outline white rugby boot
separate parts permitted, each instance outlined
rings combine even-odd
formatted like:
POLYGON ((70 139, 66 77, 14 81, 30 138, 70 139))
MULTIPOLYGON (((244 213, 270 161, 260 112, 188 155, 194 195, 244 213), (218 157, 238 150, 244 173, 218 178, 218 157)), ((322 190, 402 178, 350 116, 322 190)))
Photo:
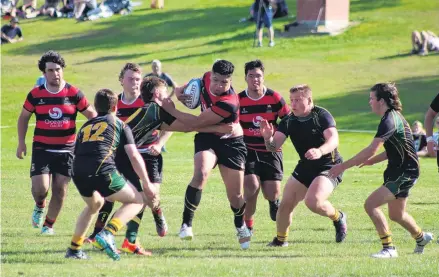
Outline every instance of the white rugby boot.
POLYGON ((241 249, 245 250, 249 248, 250 246, 250 242, 252 234, 245 224, 242 227, 238 228, 236 228, 237 231, 237 235, 239 243, 240 243, 241 249))
POLYGON ((398 257, 398 254, 396 249, 394 248, 383 248, 381 251, 375 254, 372 254, 371 257, 376 258, 394 258, 398 257))
POLYGON ((180 239, 185 240, 192 240, 194 235, 193 234, 192 227, 186 226, 188 225, 184 223, 181 227, 179 234, 180 239))
POLYGON ((421 242, 417 243, 415 249, 414 248, 414 253, 419 254, 423 254, 424 252, 424 247, 433 240, 434 237, 432 233, 424 232, 423 240, 421 242))

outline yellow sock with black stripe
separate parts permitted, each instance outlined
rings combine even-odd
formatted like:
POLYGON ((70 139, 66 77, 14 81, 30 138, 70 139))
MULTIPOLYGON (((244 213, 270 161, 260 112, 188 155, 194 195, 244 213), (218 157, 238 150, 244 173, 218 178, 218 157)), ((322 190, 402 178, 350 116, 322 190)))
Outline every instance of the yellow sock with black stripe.
POLYGON ((424 239, 424 233, 421 229, 421 228, 418 227, 416 232, 413 235, 412 233, 412 237, 416 240, 416 243, 421 243, 424 239))
POLYGON ((392 237, 391 233, 386 233, 381 235, 379 235, 384 249, 388 249, 390 248, 394 249, 395 247, 392 241, 392 237))
POLYGON ((79 250, 82 246, 84 242, 85 238, 86 237, 73 235, 71 242, 70 249, 75 250, 79 250))
POLYGON ((339 221, 341 215, 339 211, 340 210, 335 209, 335 214, 333 216, 329 216, 330 219, 335 222, 339 221))
POLYGON ((114 219, 111 219, 109 223, 108 223, 104 229, 110 232, 114 235, 121 229, 123 225, 120 219, 116 218, 112 218, 114 219))
POLYGON ((277 240, 281 242, 286 242, 288 239, 288 235, 289 231, 288 228, 286 232, 277 232, 277 240))

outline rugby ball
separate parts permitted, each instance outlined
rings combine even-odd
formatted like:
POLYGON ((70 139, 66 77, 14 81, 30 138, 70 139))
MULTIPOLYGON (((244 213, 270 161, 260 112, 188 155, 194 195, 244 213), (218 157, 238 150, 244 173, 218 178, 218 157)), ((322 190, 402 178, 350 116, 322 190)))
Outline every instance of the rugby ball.
POLYGON ((184 90, 184 95, 187 95, 192 96, 184 102, 185 106, 191 109, 195 109, 196 108, 201 104, 201 100, 200 95, 201 97, 202 84, 201 79, 197 78, 192 78, 188 83, 185 89, 184 90))

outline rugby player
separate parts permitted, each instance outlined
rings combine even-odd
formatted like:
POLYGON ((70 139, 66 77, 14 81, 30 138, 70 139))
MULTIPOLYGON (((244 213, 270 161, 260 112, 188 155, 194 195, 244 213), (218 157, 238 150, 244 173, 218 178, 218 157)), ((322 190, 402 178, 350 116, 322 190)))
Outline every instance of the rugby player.
MULTIPOLYGON (((192 222, 195 211, 200 203, 202 192, 211 171, 217 163, 227 192, 227 196, 234 214, 234 222, 237 232, 238 240, 242 249, 247 249, 250 245, 251 233, 244 221, 245 203, 243 195, 244 170, 247 151, 243 138, 243 129, 238 125, 229 137, 216 133, 199 133, 195 135, 194 175, 186 190, 182 225, 179 234, 180 239, 193 239, 192 222)), ((176 110, 174 104, 169 98, 162 101, 162 107, 181 122, 193 128, 207 127, 221 123, 239 123, 239 99, 231 85, 234 66, 231 62, 224 60, 217 60, 213 65, 212 70, 204 74, 202 78, 201 105, 201 114, 197 116, 176 110)), ((181 99, 184 87, 176 88, 176 98, 181 99)))
POLYGON ((416 241, 415 253, 424 253, 424 247, 434 238, 431 233, 423 232, 411 215, 406 212, 406 207, 410 189, 413 187, 419 177, 419 164, 410 127, 401 113, 402 109, 402 104, 399 98, 397 87, 392 83, 378 83, 371 88, 369 100, 369 104, 373 112, 382 118, 376 134, 370 145, 365 148, 352 158, 332 168, 329 172, 330 176, 338 176, 348 169, 354 166, 370 166, 388 159, 387 167, 384 173, 384 184, 369 195, 364 205, 366 211, 374 224, 382 243, 383 247, 381 251, 370 256, 377 258, 396 258, 398 254, 392 240, 390 229, 384 214, 380 208, 384 204, 388 205, 389 218, 399 224, 409 232, 416 241), (380 146, 384 146, 385 151, 375 156, 380 146))
POLYGON ((115 246, 114 235, 143 208, 144 201, 141 192, 122 177, 116 169, 115 156, 120 148, 124 149, 134 170, 141 180, 145 197, 153 203, 157 203, 156 198, 156 188, 149 180, 143 160, 136 147, 131 130, 125 123, 116 117, 117 103, 117 94, 107 89, 103 89, 97 92, 94 103, 98 112, 98 116, 86 122, 79 132, 75 148, 75 157, 73 167, 73 180, 80 194, 87 205, 77 220, 75 231, 70 245, 65 256, 66 258, 87 259, 87 255, 81 250, 85 235, 93 217, 98 213, 104 202, 104 197, 111 201, 117 201, 122 202, 122 206, 116 211, 113 217, 103 230, 96 235, 96 242, 104 249, 108 256, 114 260, 119 260, 120 256, 115 246))
POLYGON ((345 239, 347 232, 346 214, 338 210, 328 201, 329 197, 342 180, 342 175, 329 176, 328 171, 334 166, 342 162, 342 158, 337 149, 339 142, 335 121, 331 114, 326 109, 314 105, 311 88, 307 85, 300 85, 290 88, 291 114, 283 119, 275 132, 273 125, 266 120, 261 120, 261 134, 264 138, 267 150, 274 152, 278 150, 289 136, 300 158, 294 171, 285 186, 277 215, 277 235, 268 246, 278 246, 283 247, 288 246, 287 240, 293 212, 296 206, 303 200, 308 208, 313 212, 332 220, 336 233, 335 240, 339 243, 345 239))
POLYGON ((64 80, 65 59, 58 53, 51 50, 43 55, 38 63, 38 67, 42 72, 45 78, 44 84, 34 87, 27 96, 17 123, 18 137, 18 144, 16 155, 21 160, 28 153, 25 140, 30 118, 34 112, 36 119, 36 124, 33 138, 30 174, 32 185, 32 195, 36 204, 32 214, 32 227, 37 228, 41 227, 48 192, 50 185, 52 195, 41 233, 47 235, 54 235, 53 226, 59 214, 65 200, 67 189, 71 176, 73 157, 73 151, 76 135, 76 119, 78 111, 88 119, 95 117, 96 113, 82 92, 77 88, 64 80))
POLYGON ((281 183, 283 176, 283 159, 281 148, 275 152, 271 152, 266 149, 263 138, 260 133, 260 122, 265 119, 273 125, 276 131, 277 125, 277 120, 287 116, 290 112, 289 108, 282 96, 277 92, 264 86, 264 64, 259 60, 254 60, 245 64, 245 80, 247 84, 247 88, 239 94, 240 108, 240 123, 244 131, 244 141, 246 144, 248 153, 245 166, 244 181, 244 196, 246 203, 245 216, 245 222, 248 228, 252 231, 253 227, 258 194, 261 189, 264 196, 269 201, 269 213, 272 220, 276 222, 276 216, 279 205, 280 189, 281 183))

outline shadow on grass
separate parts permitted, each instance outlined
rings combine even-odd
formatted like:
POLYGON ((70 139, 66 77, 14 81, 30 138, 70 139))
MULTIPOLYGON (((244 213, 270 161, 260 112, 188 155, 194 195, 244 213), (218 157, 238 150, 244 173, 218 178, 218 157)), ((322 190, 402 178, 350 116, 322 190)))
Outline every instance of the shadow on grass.
MULTIPOLYGON (((364 87, 354 91, 350 92, 345 95, 339 95, 331 98, 319 99, 315 101, 317 106, 321 106, 329 110, 336 120, 338 127, 342 129, 363 130, 376 130, 380 120, 380 117, 372 113, 368 104, 370 88, 375 84, 371 83, 369 87, 364 87)), ((439 75, 433 75, 431 76, 417 77, 398 80, 394 80, 397 86, 403 106, 403 114, 410 125, 416 119, 423 121, 425 113, 428 109, 433 99, 439 91, 439 75)))
MULTIPOLYGON (((199 47, 213 45, 213 46, 222 44, 230 42, 234 42, 242 40, 247 40, 253 36, 250 34, 238 34, 238 35, 228 38, 214 40, 203 44, 194 45, 182 47, 177 47, 154 52, 156 55, 162 54, 168 52, 172 52, 176 51, 187 50, 199 47)), ((118 60, 133 60, 149 54, 150 53, 146 53, 132 54, 128 54, 118 55, 114 54, 106 56, 99 57, 91 60, 75 64, 78 65, 86 64, 118 60)), ((229 52, 235 49, 233 47, 229 47, 214 51, 209 51, 202 53, 184 55, 159 59, 163 62, 171 62, 181 60, 206 56, 212 55, 216 55, 229 52)), ((144 62, 137 63, 142 66, 149 65, 152 63, 152 59, 144 62)))
POLYGON ((403 53, 399 53, 394 55, 386 56, 378 58, 378 60, 389 60, 393 59, 402 58, 413 56, 417 56, 420 58, 427 58, 428 56, 432 56, 439 55, 439 53, 438 51, 432 52, 425 56, 419 56, 415 54, 412 54, 410 50, 409 52, 403 53))
POLYGON ((350 12, 353 13, 358 12, 362 12, 379 9, 384 8, 391 8, 396 6, 401 5, 401 0, 370 0, 366 1, 362 0, 350 0, 350 12))
MULTIPOLYGON (((141 14, 137 13, 124 17, 118 17, 113 20, 93 22, 86 22, 83 24, 93 24, 101 28, 98 30, 92 30, 88 32, 70 37, 64 37, 36 44, 24 46, 13 50, 14 54, 38 54, 53 48, 59 51, 89 51, 97 48, 110 51, 120 47, 173 41, 177 46, 179 41, 184 41, 191 39, 204 38, 210 36, 216 36, 228 33, 235 32, 240 26, 236 19, 242 14, 244 8, 238 7, 211 7, 213 8, 162 11, 152 13, 146 12, 141 14)), ((244 36, 235 39, 244 39, 244 36)), ((112 56, 117 56, 112 53, 112 56)))

